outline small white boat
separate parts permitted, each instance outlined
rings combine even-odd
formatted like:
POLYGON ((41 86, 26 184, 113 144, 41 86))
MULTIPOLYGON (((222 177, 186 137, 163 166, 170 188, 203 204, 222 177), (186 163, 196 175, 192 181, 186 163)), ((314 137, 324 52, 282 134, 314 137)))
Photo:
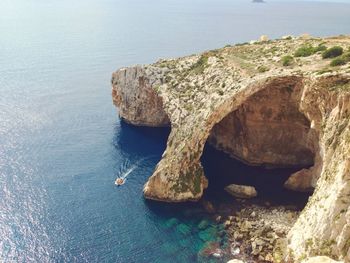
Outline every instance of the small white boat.
POLYGON ((115 182, 116 185, 119 186, 123 185, 125 183, 125 179, 121 178, 117 178, 115 182))

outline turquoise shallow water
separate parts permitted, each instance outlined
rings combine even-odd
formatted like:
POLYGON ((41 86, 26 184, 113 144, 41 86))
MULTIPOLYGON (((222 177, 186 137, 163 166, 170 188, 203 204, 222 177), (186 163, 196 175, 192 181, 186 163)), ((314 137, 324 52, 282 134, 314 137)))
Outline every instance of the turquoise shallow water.
POLYGON ((0 261, 33 262, 199 262, 198 251, 209 241, 226 242, 219 226, 210 221, 204 228, 202 219, 207 217, 196 205, 172 206, 145 201, 142 196, 142 186, 152 172, 164 149, 169 130, 138 128, 121 123, 111 101, 110 80, 112 71, 120 67, 140 63, 149 63, 163 57, 173 57, 258 38, 262 33, 274 37, 288 34, 310 33, 323 36, 350 32, 350 4, 284 3, 273 2, 262 5, 254 5, 247 1, 209 0, 152 0, 148 1, 92 0, 0 0, 0 261), (114 184, 115 176, 130 171, 126 184, 118 189, 114 184))

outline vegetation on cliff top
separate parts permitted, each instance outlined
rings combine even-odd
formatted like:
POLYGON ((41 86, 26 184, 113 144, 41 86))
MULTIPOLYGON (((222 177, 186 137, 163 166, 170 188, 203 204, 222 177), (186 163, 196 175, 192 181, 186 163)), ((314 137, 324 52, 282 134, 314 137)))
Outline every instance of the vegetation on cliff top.
POLYGON ((295 57, 307 57, 312 55, 320 51, 323 51, 327 49, 325 45, 323 44, 319 44, 319 45, 315 47, 310 44, 305 44, 297 49, 294 54, 295 57))
POLYGON ((335 66, 339 66, 347 64, 349 61, 350 63, 350 51, 340 56, 335 58, 331 61, 330 65, 334 67, 335 66))
MULTIPOLYGON (((248 76, 251 78, 258 78, 260 74, 266 75, 267 72, 272 75, 288 73, 293 74, 312 74, 319 75, 334 74, 342 72, 350 72, 350 68, 345 68, 345 66, 350 60, 350 52, 349 45, 350 41, 347 37, 319 38, 310 38, 306 39, 289 37, 286 41, 286 38, 267 41, 255 41, 234 45, 227 45, 223 48, 205 52, 199 55, 192 55, 181 58, 159 61, 154 65, 166 69, 165 83, 173 93, 176 93, 178 98, 189 98, 183 100, 183 108, 187 110, 182 113, 187 114, 201 109, 207 95, 212 92, 221 97, 240 86, 241 81, 248 76), (334 58, 329 62, 327 58, 334 58)), ((157 89, 164 89, 163 85, 161 85, 157 89)))
POLYGON ((285 66, 289 66, 293 63, 294 59, 291 55, 287 55, 287 56, 282 57, 281 62, 282 60, 282 65, 285 66))
POLYGON ((324 59, 328 58, 332 58, 337 57, 343 54, 343 48, 339 46, 335 46, 330 48, 329 48, 322 53, 322 58, 324 59))

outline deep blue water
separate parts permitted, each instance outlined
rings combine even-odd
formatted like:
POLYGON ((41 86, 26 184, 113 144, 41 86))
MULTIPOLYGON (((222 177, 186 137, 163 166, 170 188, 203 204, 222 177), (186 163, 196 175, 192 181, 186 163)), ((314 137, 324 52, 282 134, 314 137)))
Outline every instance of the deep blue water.
POLYGON ((0 262, 156 262, 196 262, 197 254, 206 241, 215 240, 225 244, 225 237, 219 239, 220 227, 212 223, 205 229, 198 229, 198 223, 207 216, 195 205, 173 206, 144 201, 141 188, 153 170, 164 149, 169 130, 131 127, 120 122, 111 100, 110 80, 112 71, 120 67, 140 63, 149 63, 160 58, 179 56, 257 38, 264 33, 274 38, 286 34, 300 34, 306 32, 320 36, 350 33, 350 4, 306 3, 299 2, 283 3, 273 2, 261 5, 252 4, 248 1, 224 0, 130 0, 0 0, 0 262), (131 171, 124 186, 117 188, 114 184, 115 176, 131 171))

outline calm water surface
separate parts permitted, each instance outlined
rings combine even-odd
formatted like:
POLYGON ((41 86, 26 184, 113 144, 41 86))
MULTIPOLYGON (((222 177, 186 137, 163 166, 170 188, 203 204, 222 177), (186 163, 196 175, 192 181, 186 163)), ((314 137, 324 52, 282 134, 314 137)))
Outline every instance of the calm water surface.
MULTIPOLYGON (((136 128, 121 123, 111 102, 110 81, 111 73, 119 67, 140 63, 149 63, 164 57, 174 57, 258 38, 262 34, 277 37, 287 34, 300 34, 306 32, 321 36, 350 33, 350 5, 319 3, 284 3, 252 4, 248 1, 224 0, 130 0, 0 0, 0 262, 197 262, 197 254, 207 241, 216 240, 221 226, 212 225, 199 229, 197 224, 205 215, 195 206, 166 206, 145 201, 142 197, 142 187, 162 154, 169 131, 165 129, 136 128), (115 176, 129 172, 126 184, 118 189, 114 184, 115 176)), ((225 243, 225 237, 221 237, 220 242, 225 243)))

